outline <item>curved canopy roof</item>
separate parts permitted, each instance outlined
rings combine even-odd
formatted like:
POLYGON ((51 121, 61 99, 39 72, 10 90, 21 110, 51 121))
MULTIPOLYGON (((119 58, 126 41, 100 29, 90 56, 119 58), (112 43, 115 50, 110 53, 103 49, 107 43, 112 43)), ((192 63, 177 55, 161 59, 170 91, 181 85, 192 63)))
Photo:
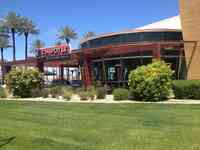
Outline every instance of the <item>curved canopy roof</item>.
POLYGON ((176 16, 169 18, 153 23, 142 27, 136 28, 137 29, 176 29, 180 30, 182 29, 180 16, 176 16))
POLYGON ((152 32, 169 31, 181 31, 182 27, 181 28, 181 23, 180 16, 173 16, 175 17, 168 18, 151 24, 141 27, 136 28, 123 31, 110 33, 103 34, 88 38, 81 41, 81 44, 87 41, 103 37, 111 36, 116 35, 129 33, 140 32, 152 32))

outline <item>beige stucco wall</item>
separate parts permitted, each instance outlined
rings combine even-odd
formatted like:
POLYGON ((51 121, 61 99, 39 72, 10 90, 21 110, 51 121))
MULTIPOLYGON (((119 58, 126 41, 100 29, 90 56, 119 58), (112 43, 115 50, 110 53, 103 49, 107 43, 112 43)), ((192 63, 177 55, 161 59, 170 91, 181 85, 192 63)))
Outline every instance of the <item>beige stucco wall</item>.
MULTIPOLYGON (((197 41, 197 48, 191 63, 190 67, 188 71, 188 79, 200 79, 200 0, 180 0, 180 11, 182 26, 183 34, 185 42, 186 41, 197 41)), ((189 43, 191 44, 185 44, 185 48, 186 62, 189 63, 194 45, 195 44, 189 43)))

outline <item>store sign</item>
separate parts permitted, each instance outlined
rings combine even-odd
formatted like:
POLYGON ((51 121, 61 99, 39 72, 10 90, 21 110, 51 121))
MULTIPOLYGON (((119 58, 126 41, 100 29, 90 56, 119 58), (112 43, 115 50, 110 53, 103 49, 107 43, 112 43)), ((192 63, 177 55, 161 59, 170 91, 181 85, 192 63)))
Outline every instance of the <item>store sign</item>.
POLYGON ((62 57, 69 56, 70 52, 70 47, 67 45, 61 45, 57 46, 48 48, 42 48, 38 49, 38 57, 41 58, 47 58, 45 59, 52 58, 58 58, 62 57))

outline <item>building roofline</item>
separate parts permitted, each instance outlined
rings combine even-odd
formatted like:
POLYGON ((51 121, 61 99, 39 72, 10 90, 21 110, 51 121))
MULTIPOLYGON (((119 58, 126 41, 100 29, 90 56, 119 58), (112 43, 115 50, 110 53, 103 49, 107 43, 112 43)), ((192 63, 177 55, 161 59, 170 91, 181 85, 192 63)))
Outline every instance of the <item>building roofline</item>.
POLYGON ((82 44, 88 41, 100 38, 113 36, 115 35, 119 35, 133 33, 148 32, 182 32, 182 30, 178 29, 166 29, 168 28, 164 29, 160 28, 162 29, 157 28, 159 29, 135 29, 123 31, 118 32, 114 32, 102 34, 98 35, 93 37, 87 38, 81 41, 80 44, 82 44))
POLYGON ((133 29, 125 30, 124 31, 108 33, 102 34, 92 37, 84 39, 80 42, 81 44, 88 41, 99 38, 112 36, 115 35, 125 34, 129 33, 146 32, 159 32, 163 31, 174 32, 180 31, 181 33, 181 21, 179 15, 178 15, 176 16, 175 16, 158 21, 144 26, 133 29))

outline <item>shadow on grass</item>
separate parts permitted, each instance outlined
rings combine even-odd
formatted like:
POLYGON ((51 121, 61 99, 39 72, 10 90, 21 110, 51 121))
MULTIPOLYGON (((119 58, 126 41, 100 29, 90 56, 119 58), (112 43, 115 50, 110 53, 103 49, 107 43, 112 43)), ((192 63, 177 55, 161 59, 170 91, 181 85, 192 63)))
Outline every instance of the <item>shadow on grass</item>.
POLYGON ((0 148, 4 146, 9 144, 10 143, 15 139, 17 138, 13 136, 13 137, 8 138, 4 138, 0 137, 0 148))

